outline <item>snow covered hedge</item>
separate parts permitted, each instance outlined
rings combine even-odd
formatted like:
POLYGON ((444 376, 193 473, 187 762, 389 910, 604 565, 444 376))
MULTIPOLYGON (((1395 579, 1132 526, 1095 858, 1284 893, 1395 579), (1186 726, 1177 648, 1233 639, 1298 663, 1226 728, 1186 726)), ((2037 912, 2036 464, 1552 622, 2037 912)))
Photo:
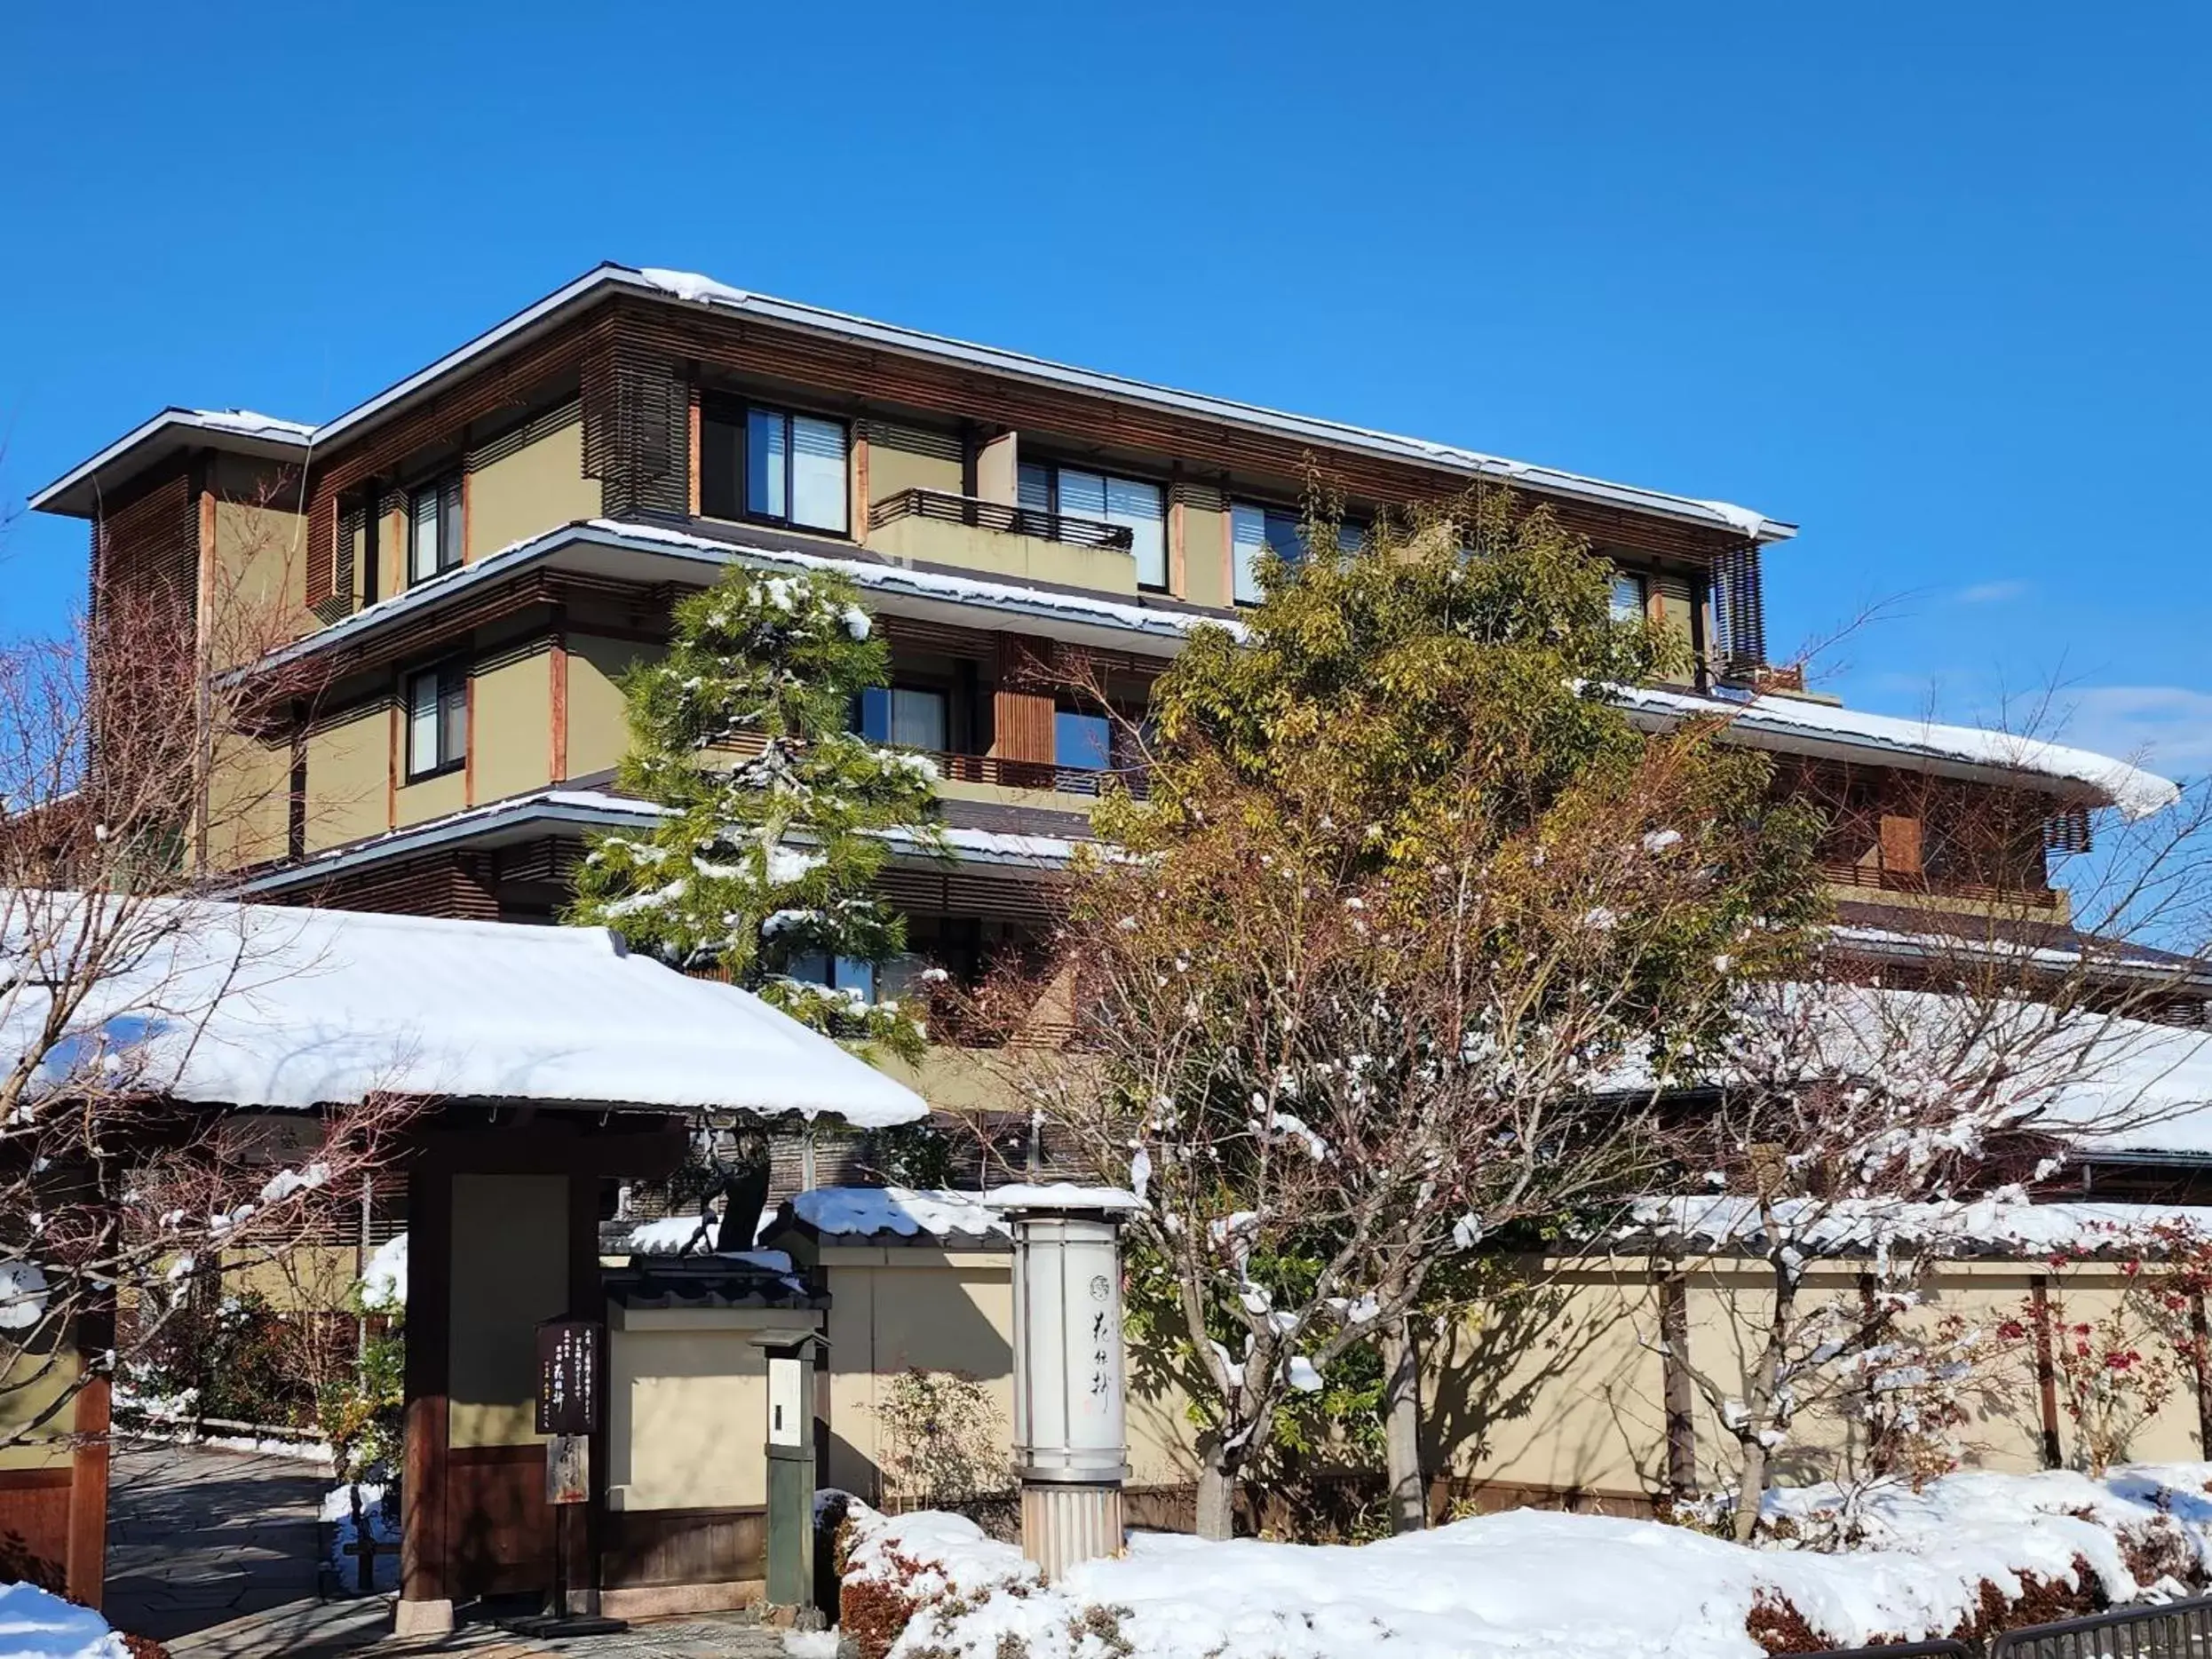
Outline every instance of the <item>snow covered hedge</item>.
POLYGON ((1924 1487, 1817 1488, 1773 1494, 1768 1517, 1776 1541, 1755 1549, 1661 1522, 1517 1510, 1362 1546, 1311 1546, 1138 1534, 1125 1557, 1082 1564, 1048 1587, 1013 1546, 993 1542, 961 1518, 932 1512, 888 1518, 855 1503, 848 1512, 844 1584, 844 1629, 872 1659, 1313 1659, 1379 1650, 1399 1659, 1474 1659, 1566 1653, 1613 1659, 1730 1659, 1957 1634, 1973 1637, 2208 1583, 2212 1567, 2212 1463, 2118 1468, 2100 1481, 2069 1472, 1955 1475, 1924 1487))
MULTIPOLYGON (((0 1659, 132 1659, 133 1647, 108 1626, 99 1615, 27 1583, 0 1583, 0 1659)), ((159 1653, 154 1643, 139 1643, 139 1653, 159 1653)))

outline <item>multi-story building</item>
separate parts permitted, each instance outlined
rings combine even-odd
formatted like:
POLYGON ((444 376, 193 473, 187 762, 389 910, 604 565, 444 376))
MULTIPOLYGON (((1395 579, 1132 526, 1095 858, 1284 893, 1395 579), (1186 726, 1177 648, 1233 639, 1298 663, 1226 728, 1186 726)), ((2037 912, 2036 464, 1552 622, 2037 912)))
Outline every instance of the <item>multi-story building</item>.
MULTIPOLYGON (((289 712, 230 749, 226 766, 254 809, 225 816, 205 854, 259 897, 531 923, 555 917, 588 833, 651 814, 608 786, 626 738, 617 676, 665 638, 671 600, 733 560, 781 568, 829 563, 859 583, 891 643, 894 683, 861 711, 868 731, 935 756, 955 860, 894 858, 884 885, 909 917, 916 953, 970 975, 1033 933, 1106 774, 1130 775, 1102 707, 1069 695, 1058 671, 1080 659, 1112 703, 1133 710, 1194 627, 1251 602, 1259 549, 1300 556, 1299 500, 1310 468, 1344 496, 1349 520, 1491 480, 1545 504, 1614 562, 1618 602, 1682 634, 1695 664, 1681 683, 1637 692, 1631 710, 1653 726, 1719 709, 1736 739, 1781 752, 1785 787, 1813 792, 1830 814, 1825 862, 1859 949, 1907 959, 1931 909, 1994 929, 2064 934, 2069 917, 2049 855, 2083 845, 2093 809, 2161 799, 2160 782, 2086 752, 1844 710, 1764 660, 1761 564, 1795 527, 1754 512, 1098 373, 740 290, 694 275, 602 265, 345 414, 312 427, 237 411, 163 410, 40 491, 33 506, 91 521, 96 583, 164 580, 192 605, 267 607, 289 642, 252 667, 288 674, 289 712)), ((924 1081, 940 1099, 960 1094, 954 1069, 934 1065, 924 1081)))

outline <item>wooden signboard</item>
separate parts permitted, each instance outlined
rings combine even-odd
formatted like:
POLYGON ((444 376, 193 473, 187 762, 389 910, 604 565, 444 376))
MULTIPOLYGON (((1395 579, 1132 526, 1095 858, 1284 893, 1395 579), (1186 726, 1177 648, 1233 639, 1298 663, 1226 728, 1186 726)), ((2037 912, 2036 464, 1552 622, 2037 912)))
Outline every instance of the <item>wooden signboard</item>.
POLYGON ((593 1434, 600 1429, 600 1360, 604 1329, 594 1321, 558 1319, 541 1322, 537 1328, 538 1385, 535 1431, 546 1435, 577 1436, 593 1434))

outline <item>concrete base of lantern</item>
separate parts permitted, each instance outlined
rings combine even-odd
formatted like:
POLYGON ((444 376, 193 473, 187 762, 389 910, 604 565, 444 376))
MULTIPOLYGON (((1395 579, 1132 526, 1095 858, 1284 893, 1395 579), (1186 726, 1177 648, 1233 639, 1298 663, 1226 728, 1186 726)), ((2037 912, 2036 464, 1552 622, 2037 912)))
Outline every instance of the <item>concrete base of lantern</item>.
POLYGON ((398 1638, 420 1637, 449 1633, 455 1627, 455 1607, 451 1599, 399 1599, 395 1606, 393 1635, 398 1638))
POLYGON ((1026 1557, 1038 1565, 1048 1581, 1058 1579, 1067 1568, 1083 1560, 1119 1555, 1124 1547, 1123 1499, 1121 1486, 1026 1481, 1021 1491, 1021 1545, 1026 1557))

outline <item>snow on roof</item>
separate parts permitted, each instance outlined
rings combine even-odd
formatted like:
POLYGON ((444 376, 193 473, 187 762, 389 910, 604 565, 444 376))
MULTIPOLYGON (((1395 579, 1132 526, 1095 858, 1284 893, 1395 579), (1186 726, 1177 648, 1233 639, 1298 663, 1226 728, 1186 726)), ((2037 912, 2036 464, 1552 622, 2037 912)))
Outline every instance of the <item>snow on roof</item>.
POLYGON ((1609 693, 1624 709, 1667 722, 1684 718, 1718 717, 1729 720, 1732 732, 1748 738, 1788 739, 1787 747, 1817 752, 1823 744, 2081 783, 2134 819, 2170 807, 2180 797, 2178 786, 2164 778, 2092 751, 1996 731, 1882 715, 1804 699, 1768 695, 1739 703, 1653 687, 1614 687, 1609 693))
MULTIPOLYGON (((290 1108, 360 1100, 375 1092, 601 1106, 834 1114, 864 1128, 918 1120, 927 1108, 914 1092, 741 989, 680 974, 625 948, 613 932, 186 900, 148 900, 113 973, 91 990, 63 1040, 46 1053, 36 1083, 57 1092, 94 1066, 152 1092, 200 1103, 290 1108)), ((54 948, 27 946, 26 939, 67 935, 77 894, 22 895, 0 941, 0 967, 26 977, 0 1009, 0 1055, 30 1052, 51 998, 36 982, 51 976, 54 948)))
POLYGON ((1122 1213, 1143 1210, 1146 1203, 1128 1190, 1106 1187, 1076 1185, 1064 1182, 1047 1184, 1010 1184, 987 1190, 979 1195, 983 1204, 995 1211, 1038 1210, 1122 1213))
POLYGON ((862 337, 880 345, 924 356, 954 359, 984 369, 1155 406, 1318 444, 1362 450, 1476 476, 1501 479, 1527 487, 1623 504, 1724 528, 1750 539, 1785 540, 1796 527, 1732 503, 1692 497, 1621 484, 1458 446, 1169 387, 1107 372, 1084 369, 1029 354, 884 323, 733 287, 702 274, 653 267, 633 270, 613 266, 611 274, 639 282, 679 300, 739 311, 819 331, 862 337))
POLYGON ((274 446, 285 450, 305 448, 315 439, 316 427, 243 409, 202 409, 171 407, 165 409, 76 465, 32 496, 28 504, 35 510, 89 511, 97 504, 94 496, 73 503, 69 498, 104 470, 142 450, 141 462, 191 441, 244 441, 229 446, 252 450, 255 446, 274 446))
MULTIPOLYGON (((1989 1196, 1953 1202, 1819 1201, 1790 1198, 1777 1200, 1776 1221, 1799 1246, 1824 1250, 1876 1250, 1886 1245, 1930 1245, 1961 1254, 1980 1250, 2041 1258, 2057 1250, 2088 1252, 2140 1245, 2153 1228, 2183 1230, 2212 1241, 2212 1207, 2082 1202, 2030 1203, 2020 1197, 1989 1196)), ((1635 1203, 1622 1236, 1654 1235, 1702 1247, 1758 1247, 1766 1242, 1760 1201, 1750 1196, 1693 1195, 1650 1198, 1635 1203)))
POLYGON ((915 1189, 896 1186, 882 1187, 821 1187, 797 1193, 788 1202, 794 1218, 825 1236, 850 1237, 890 1234, 909 1238, 926 1234, 940 1239, 1010 1237, 1007 1221, 987 1207, 980 1194, 947 1189, 915 1189))
MULTIPOLYGON (((324 881, 341 871, 458 840, 511 834, 521 825, 559 822, 591 829, 645 828, 667 811, 654 803, 595 790, 554 789, 532 791, 321 851, 302 861, 257 875, 242 885, 248 893, 281 892, 324 881)), ((1050 871, 1066 867, 1076 844, 1066 838, 946 825, 941 831, 943 843, 959 862, 1050 871)), ((900 855, 924 856, 917 837, 892 830, 882 836, 900 855)))

